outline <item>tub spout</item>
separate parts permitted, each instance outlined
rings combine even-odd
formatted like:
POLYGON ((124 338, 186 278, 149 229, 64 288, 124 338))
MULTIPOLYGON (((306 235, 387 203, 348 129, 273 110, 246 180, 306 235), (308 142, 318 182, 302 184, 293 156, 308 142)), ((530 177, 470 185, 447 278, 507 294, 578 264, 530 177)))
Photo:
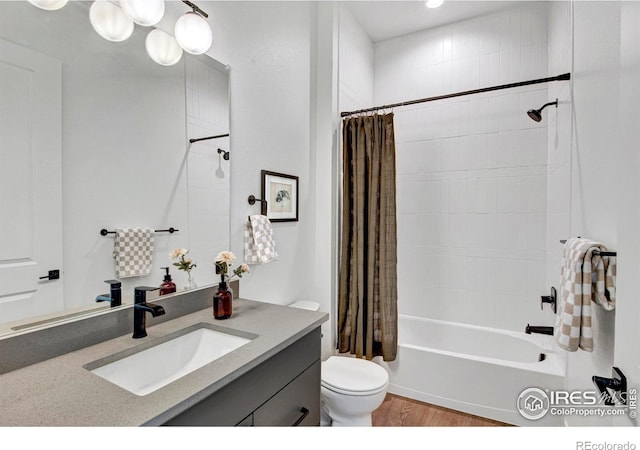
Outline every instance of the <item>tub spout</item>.
POLYGON ((525 329, 526 334, 538 333, 539 334, 553 335, 554 333, 554 328, 551 326, 530 326, 528 323, 525 329))

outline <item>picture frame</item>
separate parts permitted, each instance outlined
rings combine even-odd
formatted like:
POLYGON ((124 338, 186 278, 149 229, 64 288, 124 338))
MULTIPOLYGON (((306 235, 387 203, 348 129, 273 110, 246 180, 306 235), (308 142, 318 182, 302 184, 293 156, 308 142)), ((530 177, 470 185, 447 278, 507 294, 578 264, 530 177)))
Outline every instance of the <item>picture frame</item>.
POLYGON ((265 170, 261 170, 262 185, 261 198, 267 201, 262 203, 262 214, 266 216, 272 222, 280 222, 299 221, 298 208, 298 177, 281 173, 265 170))

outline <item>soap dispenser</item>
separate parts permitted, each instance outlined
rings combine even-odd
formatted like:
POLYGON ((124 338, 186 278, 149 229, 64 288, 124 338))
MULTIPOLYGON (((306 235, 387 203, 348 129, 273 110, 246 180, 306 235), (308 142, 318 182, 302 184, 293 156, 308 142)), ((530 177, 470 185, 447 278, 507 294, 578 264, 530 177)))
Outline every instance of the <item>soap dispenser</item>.
POLYGON ((176 286, 174 282, 172 280, 171 276, 169 272, 169 267, 162 267, 161 269, 167 270, 166 271, 166 273, 164 277, 164 280, 160 287, 160 295, 170 294, 171 293, 175 293, 176 291, 176 286))

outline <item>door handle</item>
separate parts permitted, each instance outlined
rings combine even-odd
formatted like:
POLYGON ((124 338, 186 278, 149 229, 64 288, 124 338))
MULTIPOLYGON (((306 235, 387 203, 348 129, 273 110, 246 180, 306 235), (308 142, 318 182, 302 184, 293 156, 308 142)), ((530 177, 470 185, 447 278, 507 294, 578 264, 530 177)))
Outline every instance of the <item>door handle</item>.
POLYGON ((60 278, 60 272, 57 268, 56 270, 50 270, 48 271, 48 275, 40 277, 39 279, 41 280, 45 279, 50 280, 55 280, 60 278))
POLYGON ((300 411, 301 415, 293 425, 294 426, 299 426, 302 421, 308 416, 309 412, 308 408, 302 407, 300 411))

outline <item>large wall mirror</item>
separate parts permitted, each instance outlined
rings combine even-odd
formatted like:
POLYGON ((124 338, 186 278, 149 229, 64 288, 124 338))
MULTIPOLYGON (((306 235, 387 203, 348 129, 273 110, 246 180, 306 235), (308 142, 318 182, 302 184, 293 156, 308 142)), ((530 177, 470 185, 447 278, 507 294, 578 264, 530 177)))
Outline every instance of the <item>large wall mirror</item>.
MULTIPOLYGON (((100 235, 100 231, 128 227, 149 227, 156 230, 177 229, 175 233, 157 232, 154 236, 153 266, 149 275, 121 279, 123 305, 131 304, 134 286, 160 286, 167 266, 179 291, 185 288, 187 275, 173 266, 169 253, 176 248, 186 248, 197 265, 191 274, 201 288, 216 281, 213 260, 218 251, 229 249, 229 177, 231 160, 224 157, 229 150, 229 137, 189 143, 192 139, 229 133, 229 72, 227 66, 206 56, 185 55, 173 66, 159 66, 146 54, 145 39, 151 29, 137 26, 129 40, 115 43, 101 38, 88 21, 91 2, 74 1, 57 11, 43 11, 24 1, 1 1, 0 6, 0 165, 3 169, 0 193, 0 333, 8 333, 38 323, 109 308, 108 302, 96 303, 96 297, 109 291, 107 280, 116 278, 114 255, 114 234, 100 235), (61 277, 46 278, 57 269, 61 277)), ((167 2, 166 20, 171 8, 185 7, 181 2, 167 2)))

